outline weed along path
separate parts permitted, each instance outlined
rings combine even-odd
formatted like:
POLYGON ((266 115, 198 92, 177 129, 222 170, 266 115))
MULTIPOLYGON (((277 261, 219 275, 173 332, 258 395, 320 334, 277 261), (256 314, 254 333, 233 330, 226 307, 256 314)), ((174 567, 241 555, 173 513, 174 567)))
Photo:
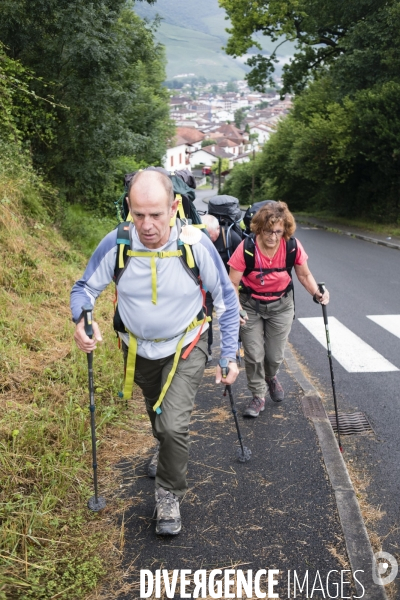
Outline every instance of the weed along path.
POLYGON ((153 452, 142 455, 139 465, 134 457, 119 465, 125 476, 124 495, 132 500, 124 516, 124 575, 121 585, 123 599, 144 598, 206 598, 269 597, 295 597, 300 598, 351 597, 351 586, 344 583, 342 595, 337 596, 341 583, 351 580, 350 569, 333 493, 323 463, 314 428, 301 411, 298 386, 286 371, 281 371, 281 378, 286 394, 285 401, 278 405, 267 399, 265 411, 256 419, 244 420, 240 414, 249 397, 243 368, 233 388, 244 444, 253 451, 250 462, 240 463, 236 457, 238 439, 228 396, 222 397, 223 387, 214 384, 216 359, 207 368, 197 398, 191 425, 191 447, 188 476, 190 489, 181 503, 182 531, 177 537, 162 538, 155 535, 154 504, 154 481, 146 477, 146 466, 153 452))

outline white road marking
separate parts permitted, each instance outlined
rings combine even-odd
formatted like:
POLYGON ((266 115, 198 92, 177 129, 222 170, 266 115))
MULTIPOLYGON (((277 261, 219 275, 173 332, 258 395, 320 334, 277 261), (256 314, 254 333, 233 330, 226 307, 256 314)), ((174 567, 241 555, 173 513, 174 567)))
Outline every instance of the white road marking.
MULTIPOLYGON (((379 372, 398 371, 399 369, 391 363, 355 334, 334 317, 328 317, 328 325, 330 337, 332 354, 339 363, 349 372, 379 372)), ((312 318, 300 318, 299 320, 318 341, 327 349, 325 327, 322 317, 314 317, 312 318)))
POLYGON ((367 317, 376 323, 380 326, 399 338, 400 338, 400 315, 367 315, 367 317))

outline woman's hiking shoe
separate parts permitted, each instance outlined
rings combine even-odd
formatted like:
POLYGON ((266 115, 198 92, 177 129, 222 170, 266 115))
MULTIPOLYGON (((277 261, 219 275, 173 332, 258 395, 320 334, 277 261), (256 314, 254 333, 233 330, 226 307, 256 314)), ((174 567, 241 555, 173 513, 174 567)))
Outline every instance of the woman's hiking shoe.
POLYGON ((181 522, 179 504, 179 498, 171 492, 160 487, 156 489, 155 493, 156 505, 155 509, 157 522, 156 523, 156 534, 161 535, 177 535, 181 530, 181 522))
POLYGON ((149 464, 148 465, 148 470, 147 470, 149 478, 154 478, 156 477, 158 461, 159 453, 159 447, 158 447, 149 464))
POLYGON ((281 402, 284 398, 284 391, 281 385, 276 376, 272 377, 274 378, 266 378, 266 382, 268 386, 269 392, 271 399, 275 402, 281 402))
POLYGON ((254 396, 251 400, 248 405, 243 412, 243 416, 248 417, 256 417, 258 416, 260 412, 264 411, 265 405, 265 399, 257 396, 254 396))

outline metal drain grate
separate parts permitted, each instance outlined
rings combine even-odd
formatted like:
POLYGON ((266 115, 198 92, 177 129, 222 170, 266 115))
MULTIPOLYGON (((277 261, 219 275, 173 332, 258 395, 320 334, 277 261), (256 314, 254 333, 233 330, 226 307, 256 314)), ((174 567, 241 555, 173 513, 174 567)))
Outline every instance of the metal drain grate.
MULTIPOLYGON (((353 435, 368 432, 374 432, 367 418, 364 413, 360 412, 346 414, 338 412, 338 417, 340 435, 353 435)), ((337 426, 335 413, 333 413, 328 415, 329 420, 335 433, 337 433, 337 426)))
POLYGON ((304 415, 308 418, 326 418, 327 416, 324 408, 322 404, 321 399, 317 396, 313 396, 305 396, 301 399, 303 411, 304 415))

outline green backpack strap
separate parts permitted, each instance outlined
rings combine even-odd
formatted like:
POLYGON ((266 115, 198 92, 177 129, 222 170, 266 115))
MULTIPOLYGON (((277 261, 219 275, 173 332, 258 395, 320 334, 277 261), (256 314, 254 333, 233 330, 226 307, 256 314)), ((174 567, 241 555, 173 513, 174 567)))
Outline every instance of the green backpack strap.
POLYGON ((127 253, 130 248, 130 222, 121 222, 117 228, 117 254, 113 280, 117 283, 122 274, 126 267, 129 260, 127 253))
POLYGON ((198 268, 194 260, 193 254, 189 245, 183 243, 182 241, 178 240, 178 249, 182 251, 182 256, 180 257, 182 264, 189 275, 195 281, 197 285, 200 285, 200 273, 198 268))
MULTIPOLYGON (((130 249, 130 222, 121 222, 117 228, 117 254, 113 280, 117 283, 126 267, 129 260, 128 252, 130 249)), ((200 285, 199 274, 200 276, 199 270, 194 260, 193 254, 190 247, 179 240, 178 241, 178 249, 182 251, 181 261, 187 272, 196 283, 196 284, 200 285)), ((180 221, 178 226, 181 226, 180 221)))

